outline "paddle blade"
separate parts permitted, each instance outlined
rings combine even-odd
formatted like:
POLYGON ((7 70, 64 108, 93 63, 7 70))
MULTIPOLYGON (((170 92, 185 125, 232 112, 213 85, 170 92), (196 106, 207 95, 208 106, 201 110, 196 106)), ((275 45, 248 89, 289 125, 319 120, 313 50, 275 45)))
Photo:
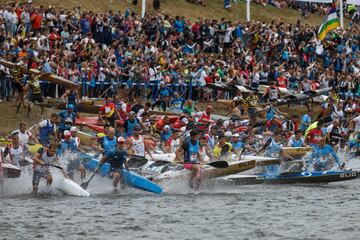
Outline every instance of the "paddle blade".
POLYGON ((273 139, 269 138, 261 149, 260 151, 264 150, 265 149, 271 144, 272 140, 273 139))
POLYGON ((230 151, 230 146, 227 144, 226 144, 222 147, 221 151, 221 155, 226 155, 224 154, 228 153, 229 149, 230 151))
POLYGON ((85 182, 80 185, 82 189, 83 188, 85 191, 87 189, 89 182, 85 182))
POLYGON ((207 165, 217 168, 225 168, 229 167, 229 166, 228 162, 224 161, 214 161, 216 162, 211 162, 207 164, 207 165))

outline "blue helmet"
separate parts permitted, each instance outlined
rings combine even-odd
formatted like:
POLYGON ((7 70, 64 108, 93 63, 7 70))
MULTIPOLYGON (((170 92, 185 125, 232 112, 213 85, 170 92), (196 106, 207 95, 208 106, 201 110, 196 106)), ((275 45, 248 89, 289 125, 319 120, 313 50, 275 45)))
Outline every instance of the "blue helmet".
POLYGON ((68 104, 67 109, 75 110, 73 109, 75 108, 73 104, 68 104))

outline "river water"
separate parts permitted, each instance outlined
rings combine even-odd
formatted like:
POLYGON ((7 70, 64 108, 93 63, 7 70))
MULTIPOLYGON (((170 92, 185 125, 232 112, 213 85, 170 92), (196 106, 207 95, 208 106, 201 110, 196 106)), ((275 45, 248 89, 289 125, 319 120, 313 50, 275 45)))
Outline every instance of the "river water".
MULTIPOLYGON (((111 181, 105 181, 89 191, 92 195, 86 198, 73 197, 57 194, 41 194, 34 196, 29 193, 15 194, 8 194, 0 198, 1 204, 0 239, 135 239, 250 239, 358 239, 360 234, 359 213, 360 179, 326 185, 314 185, 310 186, 298 185, 225 186, 218 182, 195 193, 183 186, 175 186, 160 196, 129 189, 119 194, 111 194, 111 181), (100 185, 105 184, 105 188, 100 185)), ((29 183, 25 186, 20 186, 30 192, 29 183)))

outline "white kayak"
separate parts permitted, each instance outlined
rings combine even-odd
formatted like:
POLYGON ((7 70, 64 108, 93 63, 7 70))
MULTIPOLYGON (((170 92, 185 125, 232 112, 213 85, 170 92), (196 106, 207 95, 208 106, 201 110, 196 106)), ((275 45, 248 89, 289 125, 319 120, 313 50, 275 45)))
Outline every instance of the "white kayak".
POLYGON ((82 197, 89 197, 90 195, 91 194, 82 188, 76 183, 70 179, 62 177, 58 177, 53 183, 56 190, 60 191, 67 195, 82 197))

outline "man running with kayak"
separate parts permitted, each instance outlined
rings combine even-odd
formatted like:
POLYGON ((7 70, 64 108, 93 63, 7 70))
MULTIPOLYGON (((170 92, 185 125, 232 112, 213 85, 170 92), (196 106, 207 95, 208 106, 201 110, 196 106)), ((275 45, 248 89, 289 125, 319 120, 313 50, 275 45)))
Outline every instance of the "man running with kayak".
POLYGON ((117 139, 117 148, 112 151, 106 152, 105 154, 100 161, 100 164, 105 164, 103 163, 108 162, 110 165, 109 175, 113 180, 113 192, 117 194, 117 187, 121 179, 121 173, 124 168, 128 168, 128 165, 127 160, 128 154, 125 148, 125 140, 122 136, 117 139))
POLYGON ((177 160, 181 163, 184 164, 184 168, 191 171, 191 176, 189 184, 190 187, 198 189, 201 183, 201 163, 204 163, 204 158, 203 160, 199 152, 200 148, 200 143, 199 139, 200 135, 198 131, 199 130, 193 129, 190 133, 190 139, 185 139, 181 146, 175 152, 177 160))

